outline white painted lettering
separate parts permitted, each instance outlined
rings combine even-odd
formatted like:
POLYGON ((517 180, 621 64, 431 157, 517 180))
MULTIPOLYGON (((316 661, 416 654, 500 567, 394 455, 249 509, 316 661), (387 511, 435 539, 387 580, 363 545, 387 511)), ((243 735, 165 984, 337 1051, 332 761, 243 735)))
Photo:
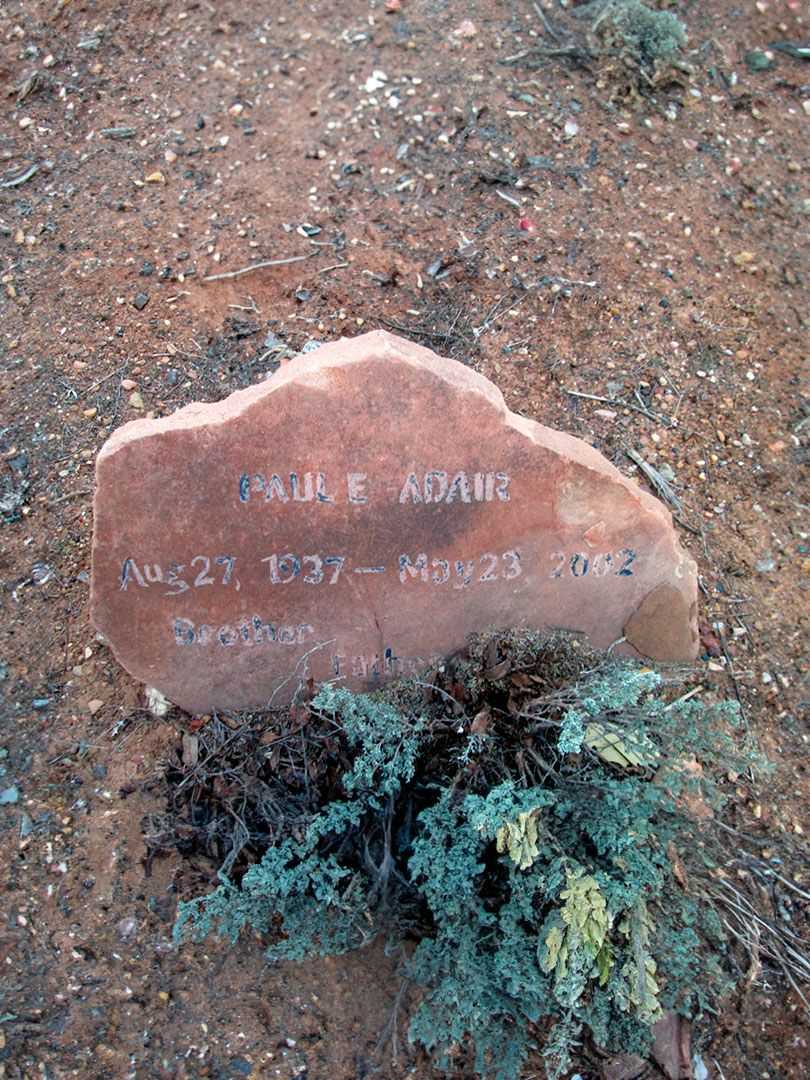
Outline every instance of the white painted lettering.
POLYGON ((438 503, 443 501, 447 497, 448 487, 448 475, 445 471, 433 470, 426 473, 424 479, 424 499, 425 503, 438 503))
POLYGON ((466 503, 471 503, 471 498, 470 487, 466 472, 462 471, 456 474, 450 484, 446 499, 447 503, 451 503, 457 498, 466 503))
POLYGON ((413 504, 422 503, 422 496, 416 474, 411 472, 406 479, 399 495, 399 504, 405 504, 410 500, 413 504))
POLYGON ((364 504, 368 503, 368 497, 366 493, 367 475, 363 473, 358 473, 352 472, 347 474, 348 500, 354 504, 364 504))
POLYGON ((133 559, 129 558, 123 562, 120 583, 120 589, 126 592, 130 580, 134 579, 139 586, 144 588, 148 587, 137 565, 133 559))
POLYGON ((312 473, 308 472, 303 474, 301 479, 297 473, 290 473, 290 487, 292 498, 294 502, 310 502, 314 499, 313 480, 312 473))
POLYGON ((316 500, 323 503, 334 503, 334 497, 328 494, 325 474, 319 472, 316 477, 316 500))
POLYGON ((428 562, 426 554, 422 553, 417 556, 413 563, 407 554, 401 554, 399 557, 399 574, 400 580, 403 584, 407 581, 409 576, 414 577, 420 576, 422 581, 428 581, 428 562))
POLYGON ((442 559, 432 559, 433 570, 432 577, 433 583, 439 585, 444 584, 450 579, 450 564, 448 560, 442 559))
POLYGON ((288 502, 289 497, 287 493, 283 482, 281 478, 278 474, 272 474, 269 481, 264 480, 265 497, 268 502, 275 498, 284 503, 288 502))
POLYGON ((181 618, 174 618, 174 625, 175 644, 183 646, 193 645, 195 642, 195 630, 194 623, 187 619, 181 618))

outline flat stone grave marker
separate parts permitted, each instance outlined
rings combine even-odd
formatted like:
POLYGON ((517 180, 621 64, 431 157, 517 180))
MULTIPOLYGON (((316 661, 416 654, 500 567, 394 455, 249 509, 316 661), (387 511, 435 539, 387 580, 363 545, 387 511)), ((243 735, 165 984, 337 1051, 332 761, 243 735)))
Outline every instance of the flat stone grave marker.
POLYGON ((191 404, 165 419, 128 422, 112 435, 97 456, 91 616, 125 669, 192 713, 288 702, 303 679, 339 680, 352 689, 369 689, 396 675, 413 673, 463 647, 469 633, 506 627, 563 628, 584 632, 598 648, 626 639, 621 647, 657 660, 690 660, 696 655, 696 566, 679 545, 668 511, 583 441, 509 412, 499 389, 473 369, 382 331, 335 342, 296 358, 265 381, 214 404, 191 404))

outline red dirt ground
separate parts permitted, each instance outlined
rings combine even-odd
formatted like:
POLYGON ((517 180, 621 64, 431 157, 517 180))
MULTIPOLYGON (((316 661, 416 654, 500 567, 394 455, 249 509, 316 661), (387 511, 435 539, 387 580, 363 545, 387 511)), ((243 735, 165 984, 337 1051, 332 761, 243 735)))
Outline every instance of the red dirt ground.
MULTIPOLYGON (((550 40, 529 0, 402 0, 396 13, 367 0, 332 3, 135 0, 6 0, 0 11, 0 73, 6 92, 0 136, 0 367, 4 397, 0 425, 0 706, 1 788, 16 787, 19 801, 0 806, 3 893, 0 908, 0 1077, 358 1077, 367 1076, 397 988, 382 948, 338 960, 268 970, 256 941, 173 948, 170 935, 176 900, 205 888, 211 868, 165 857, 145 876, 142 818, 160 807, 159 775, 178 741, 177 730, 143 712, 143 694, 97 640, 86 614, 94 456, 109 433, 127 419, 221 396, 268 373, 277 359, 263 344, 270 329, 292 348, 385 324, 468 361, 500 386, 512 409, 585 438, 643 483, 625 448, 675 477, 684 542, 700 562, 705 652, 696 678, 739 697, 777 771, 756 795, 742 787, 736 823, 752 852, 781 862, 807 890, 807 651, 810 574, 807 377, 810 66, 777 50, 770 70, 751 72, 744 55, 777 40, 808 43, 808 12, 795 0, 683 0, 670 5, 689 26, 692 73, 641 97, 634 74, 606 61, 579 68, 564 58, 503 62, 550 40), (312 258, 208 284, 204 277, 303 253, 312 258), (468 18, 476 33, 456 33, 468 18)), ((766 966, 699 1035, 711 1076, 768 1080, 806 1075, 808 1032, 799 996, 766 966)), ((405 1052, 385 1075, 432 1076, 426 1062, 405 1052)), ((569 12, 548 2, 552 26, 575 28, 569 12)))

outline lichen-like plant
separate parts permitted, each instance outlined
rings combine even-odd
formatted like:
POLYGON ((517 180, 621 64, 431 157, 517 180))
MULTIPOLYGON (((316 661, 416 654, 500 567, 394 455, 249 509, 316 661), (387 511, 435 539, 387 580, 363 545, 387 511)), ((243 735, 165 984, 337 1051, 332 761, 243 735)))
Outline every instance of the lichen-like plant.
POLYGON ((659 11, 649 7, 640 0, 594 0, 575 10, 578 17, 592 18, 591 34, 602 43, 603 48, 627 52, 640 66, 651 68, 657 64, 672 61, 686 44, 687 37, 685 25, 671 12, 659 11))
POLYGON ((691 816, 699 802, 704 820, 723 806, 720 775, 742 771, 758 760, 736 728, 736 707, 675 696, 658 673, 597 655, 575 640, 511 635, 474 642, 469 659, 430 683, 404 684, 385 696, 368 697, 325 686, 311 703, 305 736, 320 755, 306 779, 309 810, 301 820, 300 789, 286 831, 238 881, 225 878, 213 893, 181 904, 175 935, 202 938, 214 929, 234 939, 248 926, 268 935, 268 957, 274 961, 343 953, 382 933, 418 941, 407 962, 408 976, 424 988, 410 1025, 411 1039, 427 1048, 441 1067, 467 1048, 479 1076, 515 1080, 531 1047, 541 1048, 551 1077, 564 1072, 585 1035, 607 1051, 646 1051, 653 1023, 669 1008, 691 1017, 709 1008, 725 989, 721 922, 701 897, 701 880, 712 866, 713 829, 691 816))

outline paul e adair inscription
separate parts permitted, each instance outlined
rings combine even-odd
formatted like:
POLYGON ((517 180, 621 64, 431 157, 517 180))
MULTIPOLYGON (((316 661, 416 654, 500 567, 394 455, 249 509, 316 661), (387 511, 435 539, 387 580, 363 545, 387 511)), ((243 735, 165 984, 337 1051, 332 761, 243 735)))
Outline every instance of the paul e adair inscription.
POLYGON ((162 421, 134 421, 113 434, 98 459, 92 595, 93 618, 126 668, 191 711, 261 705, 290 698, 301 678, 340 679, 354 688, 369 688, 392 676, 414 672, 462 646, 468 633, 494 626, 556 626, 585 631, 599 646, 617 642, 656 659, 689 659, 697 653, 695 564, 681 551, 665 508, 629 481, 585 443, 508 413, 498 389, 470 369, 387 334, 374 332, 297 359, 266 382, 214 405, 193 405, 162 421), (284 456, 265 452, 272 447, 285 446, 284 456))

